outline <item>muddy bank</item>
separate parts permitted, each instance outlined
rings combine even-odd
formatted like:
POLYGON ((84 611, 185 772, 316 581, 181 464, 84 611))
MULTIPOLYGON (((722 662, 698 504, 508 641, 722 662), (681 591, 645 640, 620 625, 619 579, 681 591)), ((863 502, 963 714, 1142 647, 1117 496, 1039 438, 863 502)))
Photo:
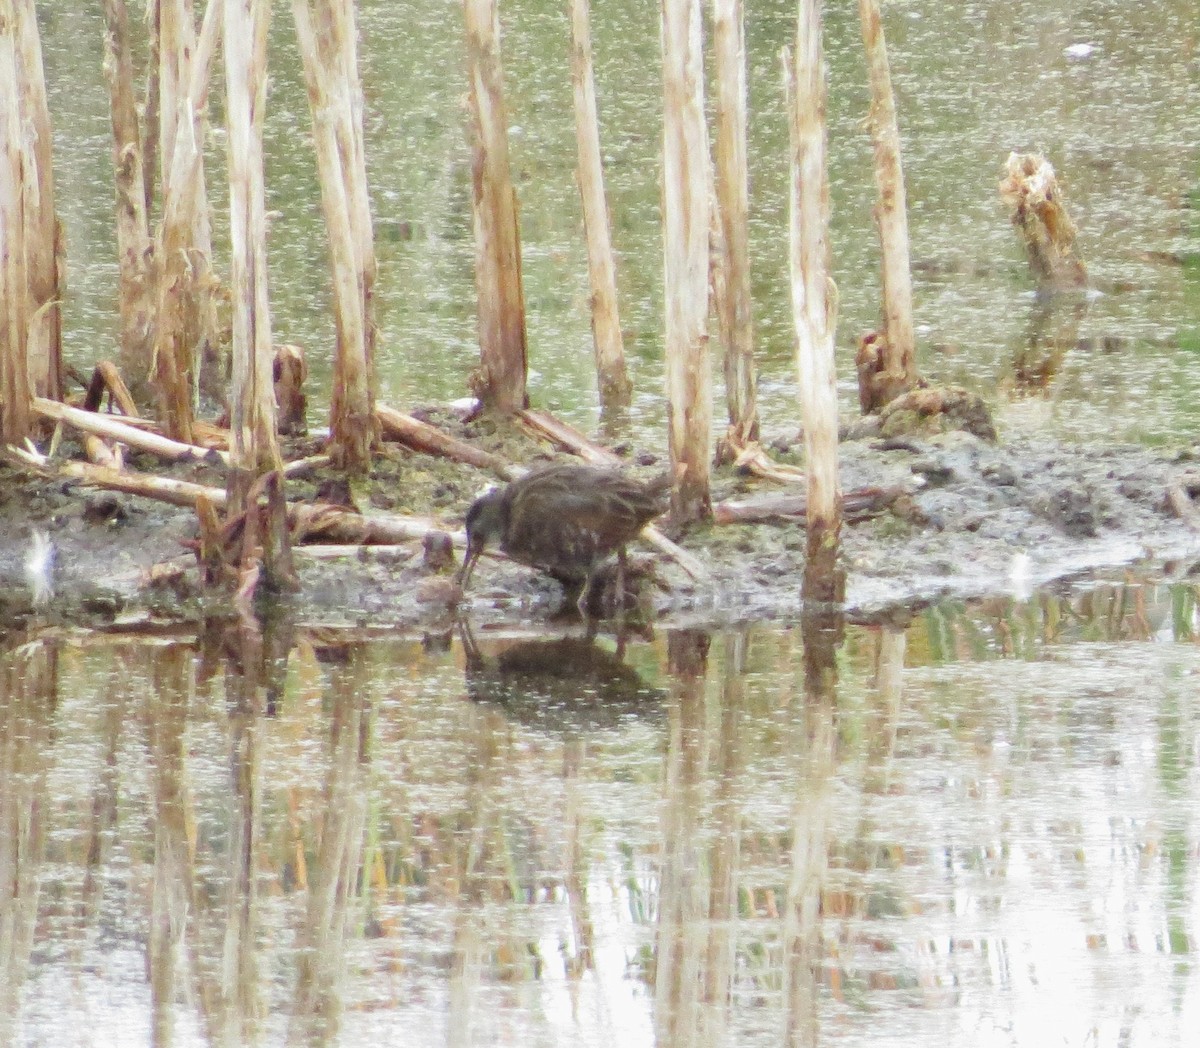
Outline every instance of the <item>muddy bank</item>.
MULTIPOLYGON (((1135 447, 1083 448, 1017 440, 995 444, 958 431, 927 437, 849 439, 840 445, 844 489, 900 486, 906 494, 877 516, 845 526, 842 537, 849 613, 864 618, 945 598, 1011 593, 1019 597, 1056 579, 1133 562, 1180 572, 1200 553, 1200 539, 1172 506, 1168 492, 1200 492, 1200 464, 1188 450, 1158 451, 1135 447)), ((0 625, 31 618, 89 625, 198 618, 229 611, 228 595, 200 592, 181 543, 195 535, 194 514, 143 499, 26 477, 0 466, 0 625), (168 561, 179 567, 148 584, 150 568, 168 561)), ((742 524, 698 529, 676 538, 703 559, 711 578, 696 583, 660 557, 653 562, 663 585, 648 590, 656 618, 718 623, 796 615, 805 540, 797 524, 742 524)), ((419 543, 410 548, 356 551, 333 558, 296 549, 302 591, 286 599, 290 611, 299 621, 398 627, 444 624, 453 614, 452 569, 431 570, 419 543)), ((355 503, 365 512, 420 512, 460 531, 465 508, 492 478, 480 470, 388 446, 371 478, 354 489, 355 503)), ((516 564, 485 557, 461 611, 480 623, 546 618, 560 603, 558 585, 516 564)), ((462 436, 524 462, 547 451, 485 422, 463 427, 462 436)), ((714 498, 742 498, 777 486, 724 471, 715 477, 714 498)), ((315 498, 322 476, 289 482, 289 498, 315 498)), ((654 455, 623 449, 632 470, 662 469, 654 455)), ((795 442, 777 439, 772 454, 796 462, 795 442)), ((220 485, 220 477, 208 467, 209 476, 187 476, 220 485)), ((131 465, 161 471, 161 466, 142 460, 131 465)))

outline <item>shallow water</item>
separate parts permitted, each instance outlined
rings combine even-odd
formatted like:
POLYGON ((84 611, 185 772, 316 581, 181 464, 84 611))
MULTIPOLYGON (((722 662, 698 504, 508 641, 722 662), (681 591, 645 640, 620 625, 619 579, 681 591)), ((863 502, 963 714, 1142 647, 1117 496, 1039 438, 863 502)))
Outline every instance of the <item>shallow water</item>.
MULTIPOLYGON (((1195 261, 1200 245, 1200 0, 1153 0, 1135 5, 1016 1, 1005 5, 897 0, 885 12, 907 175, 920 368, 934 382, 959 382, 986 395, 1006 431, 1159 442, 1191 438, 1197 429, 1200 274, 1195 261), (1034 300, 1023 260, 995 190, 1011 150, 1042 150, 1056 166, 1097 293, 1089 301, 1045 307, 1034 300)), ((464 131, 461 9, 457 0, 361 0, 369 166, 378 235, 381 396, 400 407, 462 396, 476 359, 469 170, 464 131)), ((514 170, 521 209, 533 400, 588 428, 596 423, 586 268, 577 195, 565 8, 538 0, 505 0, 502 13, 514 170)), ((592 12, 597 84, 627 352, 637 389, 632 422, 638 441, 663 444, 658 9, 638 0, 596 0, 592 12)), ((107 96, 101 75, 100 11, 66 0, 40 3, 55 128, 55 163, 68 246, 69 295, 64 307, 68 354, 80 366, 113 353, 115 281, 107 96)), ((306 346, 313 368, 313 422, 323 423, 333 337, 324 239, 312 156, 305 147, 309 117, 288 11, 274 17, 266 140, 273 326, 277 339, 306 346)), ((752 5, 747 25, 754 306, 764 428, 771 434, 795 432, 797 413, 786 255, 787 136, 778 51, 794 37, 795 3, 766 0, 752 5)), ((867 101, 857 15, 852 5, 826 14, 834 265, 840 294, 839 367, 844 408, 856 410, 852 357, 856 338, 877 323, 878 280, 870 144, 862 125, 867 101)), ((219 97, 208 167, 215 207, 225 206, 219 97)))
POLYGON ((408 638, 364 631, 270 630, 260 639, 220 629, 158 637, 47 634, 1 654, 0 886, 1 1043, 14 1045, 275 1044, 772 1045, 784 1039, 819 1045, 1192 1045, 1200 1017, 1195 955, 1200 936, 1200 650, 1195 586, 1127 582, 924 612, 907 624, 818 629, 764 624, 726 633, 662 629, 654 639, 506 634, 408 638))

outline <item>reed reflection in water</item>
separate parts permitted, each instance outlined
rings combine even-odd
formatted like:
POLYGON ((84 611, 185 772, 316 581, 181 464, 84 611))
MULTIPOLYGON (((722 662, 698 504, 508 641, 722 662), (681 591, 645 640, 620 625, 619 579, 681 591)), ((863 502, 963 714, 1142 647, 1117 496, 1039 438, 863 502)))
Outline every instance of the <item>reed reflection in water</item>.
POLYGON ((266 626, 261 632, 220 626, 186 636, 101 636, 35 629, 0 648, 0 1044, 544 1044, 613 1045, 1010 1044, 1187 1045, 1200 1020, 1197 974, 1200 782, 1196 590, 1192 586, 1117 583, 1064 594, 934 608, 905 623, 664 631, 654 640, 483 634, 411 639, 266 626))

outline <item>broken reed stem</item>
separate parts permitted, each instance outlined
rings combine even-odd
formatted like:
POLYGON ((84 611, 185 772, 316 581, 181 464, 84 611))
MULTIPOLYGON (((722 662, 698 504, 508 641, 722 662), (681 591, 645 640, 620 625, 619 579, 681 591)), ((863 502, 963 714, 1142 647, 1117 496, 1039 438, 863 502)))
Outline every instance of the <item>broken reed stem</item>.
POLYGON ((844 573, 837 568, 843 502, 838 474, 838 412, 834 350, 836 319, 836 288, 829 273, 829 193, 826 154, 825 100, 826 88, 819 0, 800 0, 794 62, 786 62, 791 131, 790 266, 797 363, 807 471, 807 553, 803 596, 816 602, 840 602, 844 594, 844 573))
POLYGON ((377 271, 369 203, 362 122, 363 103, 357 52, 357 31, 353 4, 328 0, 293 0, 292 8, 312 117, 313 135, 330 256, 336 336, 330 419, 330 451, 339 467, 355 473, 366 473, 379 435, 374 409, 374 352, 375 348, 374 287, 377 271))
MULTIPOLYGON (((74 480, 87 485, 148 498, 183 508, 194 508, 201 499, 219 511, 228 509, 229 497, 226 490, 197 483, 130 471, 117 471, 83 462, 51 463, 42 455, 10 447, 0 457, 21 469, 32 469, 41 475, 74 480)), ((378 514, 364 515, 322 503, 287 503, 286 508, 288 524, 300 536, 319 536, 329 540, 351 544, 392 544, 422 539, 431 531, 445 531, 430 519, 378 514)), ((465 536, 459 535, 460 544, 465 544, 465 536)))
POLYGON ((570 62, 573 87, 578 163, 578 178, 587 247, 594 351, 601 405, 605 409, 629 406, 633 387, 626 366, 619 317, 615 266, 605 192, 596 102, 589 18, 589 0, 569 0, 571 31, 570 62))
POLYGON ((123 467, 123 457, 120 453, 120 445, 115 449, 109 447, 101 437, 91 434, 85 434, 83 440, 85 452, 90 462, 103 467, 120 471, 123 467))
POLYGON ((716 109, 715 184, 720 242, 715 263, 722 278, 714 283, 723 354, 729 429, 727 439, 739 450, 758 440, 759 424, 757 413, 749 255, 746 84, 743 0, 713 0, 713 50, 715 58, 716 109))
POLYGON ((468 102, 472 168, 478 334, 481 354, 480 367, 474 379, 475 393, 487 407, 508 415, 527 406, 527 343, 517 199, 510 172, 506 106, 504 102, 499 19, 496 0, 464 0, 469 87, 468 102))
POLYGON ((859 0, 859 9, 872 97, 868 121, 874 147, 875 175, 878 196, 875 211, 881 245, 881 289, 883 301, 883 368, 889 376, 895 393, 901 392, 918 384, 912 304, 912 290, 906 196, 897 119, 886 46, 878 0, 859 0))
MULTIPOLYGON (((808 513, 808 499, 806 495, 769 493, 747 499, 725 500, 714 505, 714 523, 720 525, 756 523, 792 524, 805 521, 808 513)), ((852 490, 843 496, 843 518, 852 521, 864 520, 878 515, 886 510, 906 494, 905 489, 899 485, 886 487, 869 486, 852 490)))
MULTIPOLYGON (((158 7, 161 170, 161 220, 155 249, 154 380, 160 420, 169 437, 194 444, 194 394, 203 348, 217 338, 210 220, 202 151, 209 73, 217 35, 217 4, 210 3, 197 36, 191 4, 175 0, 162 0, 158 7)), ((237 120, 230 109, 230 127, 235 129, 237 120)), ((231 274, 232 287, 239 287, 236 275, 231 274)))
POLYGON ((1009 209, 1011 220, 1022 242, 1030 269, 1041 290, 1052 293, 1086 288, 1088 279, 1086 267, 1076 248, 1076 229, 1065 208, 1053 167, 1047 159, 1037 154, 1018 154, 1014 152, 1008 158, 999 190, 1001 199, 1009 209))
POLYGON ((273 389, 277 410, 278 431, 280 435, 297 435, 307 433, 307 398, 303 388, 309 374, 303 348, 295 344, 285 343, 276 346, 273 361, 273 389))
POLYGON ((27 240, 31 233, 27 226, 26 197, 34 191, 26 182, 27 163, 20 102, 22 81, 15 32, 7 26, 0 33, 0 246, 0 424, 0 440, 19 444, 31 434, 33 421, 32 394, 27 353, 31 306, 27 267, 27 240))
POLYGON ((105 392, 109 395, 110 405, 115 407, 128 418, 139 418, 139 412, 133 397, 116 366, 111 361, 101 361, 95 367, 87 389, 82 407, 86 411, 95 412, 100 410, 105 392))
POLYGON ((668 442, 673 475, 671 518, 678 525, 711 519, 710 450, 712 416, 711 365, 708 349, 710 219, 709 148, 705 114, 701 13, 700 0, 664 0, 661 10, 664 103, 662 193, 664 255, 665 342, 668 442))
POLYGON ((104 74, 108 85, 116 195, 116 237, 118 264, 119 357, 139 396, 145 399, 156 328, 154 318, 157 311, 155 249, 148 216, 151 191, 147 185, 147 158, 143 151, 134 76, 129 21, 125 0, 104 0, 105 34, 104 74))
POLYGON ((548 412, 537 409, 526 409, 518 414, 519 420, 537 436, 561 447, 580 457, 586 462, 597 465, 620 465, 620 460, 613 452, 593 442, 577 430, 548 412))
POLYGON ((232 229, 230 285, 234 292, 232 307, 233 326, 230 489, 234 512, 240 512, 249 485, 260 475, 283 467, 276 437, 276 412, 273 393, 273 358, 267 278, 265 193, 262 144, 262 129, 266 90, 266 33, 270 7, 262 0, 225 4, 223 38, 227 85, 228 158, 232 229))
POLYGON ((290 478, 304 475, 318 469, 326 468, 331 465, 332 459, 328 454, 321 454, 285 463, 283 469, 284 476, 290 478))
POLYGON ((52 157, 52 133, 37 17, 33 0, 14 0, 12 5, 20 87, 19 105, 26 136, 23 176, 26 180, 25 213, 26 278, 28 282, 29 305, 27 359, 33 395, 59 399, 63 397, 62 328, 60 272, 65 272, 61 229, 56 210, 52 157))

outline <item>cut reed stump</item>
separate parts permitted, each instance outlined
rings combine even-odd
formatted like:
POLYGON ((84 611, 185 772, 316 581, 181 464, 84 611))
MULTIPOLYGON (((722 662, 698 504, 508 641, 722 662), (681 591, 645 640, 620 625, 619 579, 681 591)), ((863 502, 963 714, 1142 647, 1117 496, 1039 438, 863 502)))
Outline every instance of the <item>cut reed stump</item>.
POLYGON ((469 87, 468 103, 472 164, 478 333, 481 353, 479 368, 473 380, 476 394, 486 407, 509 415, 527 406, 527 348, 517 199, 510 173, 506 110, 503 91, 499 20, 496 0, 464 0, 469 87))
MULTIPOLYGON (((145 155, 139 121, 128 12, 124 0, 104 0, 104 16, 106 21, 104 71, 109 90, 113 164, 116 190, 116 237, 119 281, 118 308, 120 319, 119 355, 139 399, 145 402, 149 399, 148 377, 152 367, 157 312, 155 245, 148 218, 152 196, 152 160, 145 155)), ((153 70, 152 82, 157 84, 157 69, 153 70)), ((157 129, 151 138, 157 142, 157 129)), ((154 116, 147 114, 147 124, 154 116)))
POLYGON ((881 247, 882 329, 863 338, 856 361, 860 383, 860 399, 865 413, 875 412, 894 397, 920 384, 917 373, 906 196, 898 124, 885 39, 877 0, 860 0, 859 10, 871 90, 871 103, 867 121, 874 147, 874 165, 877 193, 875 212, 881 247))
POLYGON ((283 466, 276 432, 267 254, 263 130, 267 77, 267 28, 270 8, 267 0, 248 0, 224 5, 224 50, 226 77, 231 236, 230 284, 235 291, 232 304, 233 327, 230 466, 227 474, 228 517, 252 519, 257 547, 248 542, 242 545, 240 569, 249 585, 261 574, 273 588, 296 588, 298 584, 291 561, 283 491, 283 466))
POLYGON ((154 257, 155 295, 153 367, 159 419, 170 437, 189 443, 194 441, 193 392, 201 356, 217 341, 216 291, 217 281, 212 271, 211 219, 205 182, 203 149, 209 75, 218 35, 217 15, 209 4, 198 36, 191 5, 176 0, 160 4, 158 21, 162 214, 154 257))
POLYGON ((578 178, 587 247, 594 352, 601 406, 604 411, 629 406, 633 388, 626 367, 619 317, 615 265, 605 193, 593 69, 588 0, 570 0, 571 44, 571 74, 573 86, 578 160, 578 178))
POLYGON ((338 466, 354 473, 366 473, 379 434, 374 412, 374 361, 377 330, 374 311, 374 288, 377 272, 367 179, 363 125, 363 102, 357 47, 358 34, 354 4, 336 0, 293 0, 292 8, 310 104, 323 210, 329 244, 336 334, 329 451, 338 466))
POLYGON ((1037 154, 1014 154, 1009 155, 999 187, 999 196, 1010 212, 1010 217, 1024 248, 1028 264, 1040 291, 1050 293, 1081 289, 1087 287, 1087 270, 1075 244, 1076 229, 1065 208, 1053 167, 1048 160, 1037 154))
POLYGON ((724 359, 724 372, 729 428, 718 447, 717 462, 735 458, 758 440, 757 381, 754 363, 748 220, 747 103, 743 0, 714 0, 712 17, 715 66, 715 96, 716 134, 714 161, 716 211, 713 290, 724 359))
MULTIPOLYGON (((0 426, 0 440, 19 444, 30 436, 34 419, 31 402, 34 391, 30 379, 28 352, 31 318, 29 282, 25 264, 29 240, 33 235, 23 201, 35 191, 26 178, 29 169, 20 103, 22 81, 15 29, 11 24, 0 26, 0 246, 0 426)), ((11 4, 7 10, 12 18, 11 4)))
POLYGON ((710 221, 709 149, 705 115, 701 6, 698 0, 663 0, 661 12, 664 100, 662 195, 664 254, 665 344, 668 441, 674 480, 671 502, 671 519, 678 526, 711 519, 710 445, 711 435, 711 366, 708 344, 710 221))
POLYGON ((307 398, 303 387, 309 373, 303 349, 296 344, 282 344, 275 347, 273 366, 273 386, 277 410, 278 431, 280 435, 294 435, 307 433, 307 398))
POLYGON ((61 224, 57 217, 52 160, 52 133, 37 16, 33 0, 19 0, 9 8, 13 19, 8 26, 14 33, 20 91, 18 102, 25 138, 23 178, 27 184, 24 199, 26 238, 25 272, 29 297, 29 320, 27 358, 33 395, 61 399, 63 395, 61 273, 65 273, 61 224))
POLYGON ((806 557, 802 594, 806 607, 842 604, 845 592, 845 573, 839 562, 843 501, 838 470, 838 413, 835 360, 837 297, 830 270, 826 106, 826 70, 823 53, 820 0, 801 0, 798 10, 794 60, 785 54, 790 124, 789 256, 792 306, 807 476, 806 557))

